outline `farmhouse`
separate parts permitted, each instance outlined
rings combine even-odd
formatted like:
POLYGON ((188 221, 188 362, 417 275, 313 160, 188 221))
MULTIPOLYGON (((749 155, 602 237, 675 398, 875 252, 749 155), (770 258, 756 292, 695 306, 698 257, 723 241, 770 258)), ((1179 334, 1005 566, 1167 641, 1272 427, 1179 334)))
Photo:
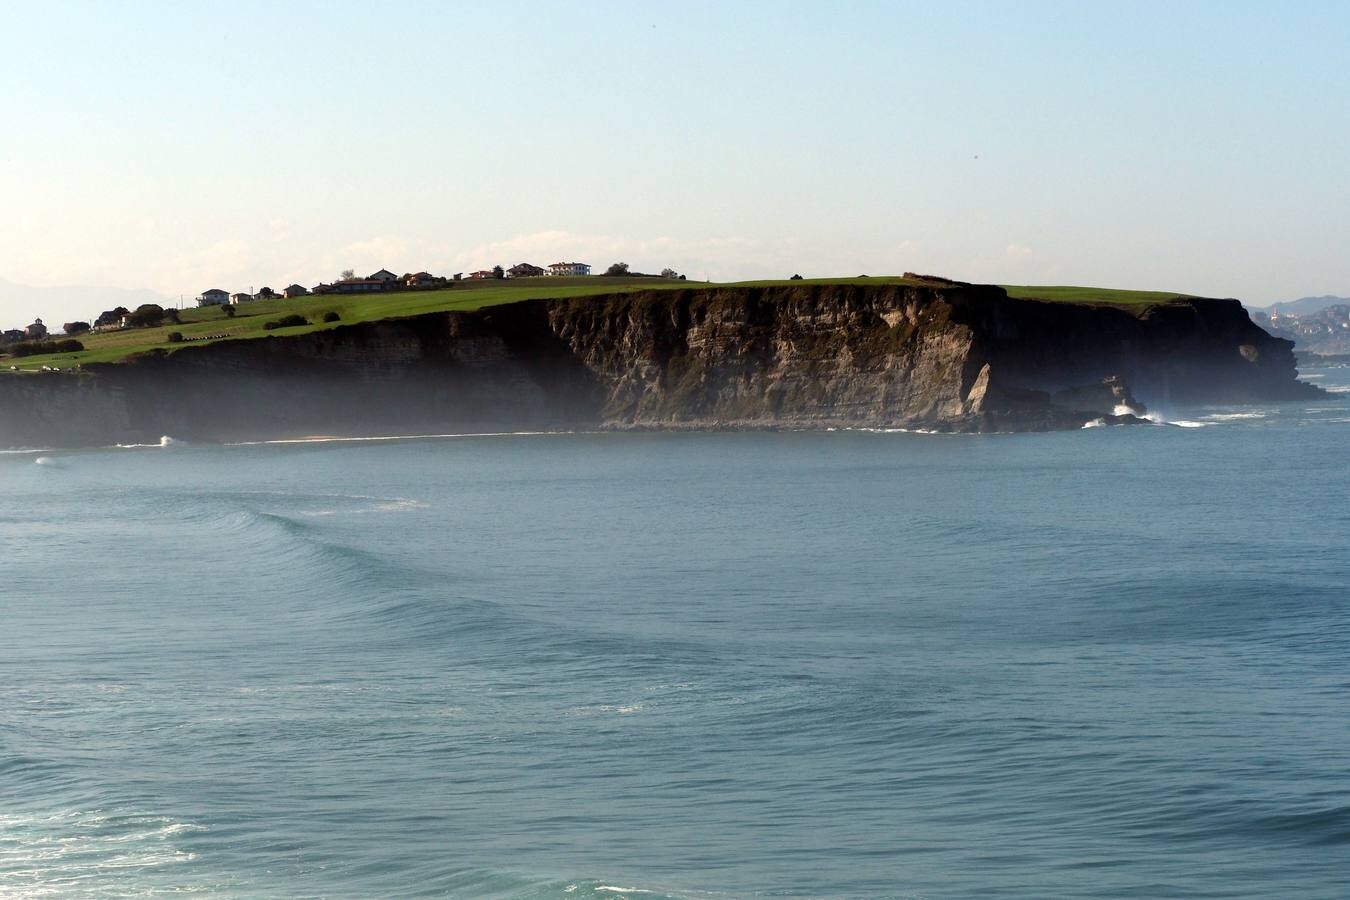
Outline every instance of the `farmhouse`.
POLYGON ((368 276, 367 280, 374 281, 378 281, 382 283, 391 283, 399 280, 399 277, 394 273, 386 269, 382 269, 368 276))
POLYGON ((242 292, 229 295, 229 303, 232 305, 238 305, 242 303, 252 302, 254 299, 254 295, 247 293, 242 292))
POLYGON ((25 331, 26 337, 30 339, 41 339, 47 336, 48 330, 39 317, 31 324, 25 327, 25 331))
POLYGON ((230 297, 227 291, 219 289, 211 289, 202 292, 200 296, 196 298, 197 305, 200 307, 215 305, 227 305, 230 301, 230 297))
POLYGON ((506 274, 510 277, 514 278, 527 277, 536 277, 545 275, 546 273, 544 268, 527 263, 520 263, 509 268, 506 274))
POLYGON ((591 266, 587 264, 575 262, 560 262, 552 264, 548 267, 550 275, 557 276, 580 276, 589 275, 591 271, 591 266))
POLYGON ((471 273, 467 276, 471 279, 478 280, 489 279, 494 277, 494 272, 491 270, 480 270, 471 273))
POLYGON ((304 296, 310 293, 306 288, 298 284, 291 284, 282 291, 282 296, 287 299, 304 296))

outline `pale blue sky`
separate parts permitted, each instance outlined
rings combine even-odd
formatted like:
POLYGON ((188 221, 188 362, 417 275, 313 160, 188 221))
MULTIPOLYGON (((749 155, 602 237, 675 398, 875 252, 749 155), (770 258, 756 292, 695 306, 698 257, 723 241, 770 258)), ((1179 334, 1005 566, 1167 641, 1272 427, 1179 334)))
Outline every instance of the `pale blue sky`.
MULTIPOLYGON (((82 284, 150 288, 171 296, 330 279, 342 268, 455 271, 496 263, 624 260, 643 270, 670 265, 695 277, 827 276, 923 270, 971 280, 1164 288, 1264 302, 1307 294, 1350 293, 1350 3, 637 3, 113 3, 0 1, 5 45, 0 64, 0 279, 27 285, 82 284)), ((0 286, 4 323, 30 308, 22 288, 0 286)))

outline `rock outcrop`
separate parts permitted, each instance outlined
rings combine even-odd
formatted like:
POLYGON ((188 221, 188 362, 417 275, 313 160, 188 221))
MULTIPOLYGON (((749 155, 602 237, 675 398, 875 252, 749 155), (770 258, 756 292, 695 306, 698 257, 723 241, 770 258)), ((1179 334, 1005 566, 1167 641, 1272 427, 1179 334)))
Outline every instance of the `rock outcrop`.
POLYGON ((1232 403, 1299 398, 1317 391, 1297 381, 1292 346, 1255 326, 1237 300, 1185 299, 1138 308, 1015 300, 993 286, 936 283, 928 285, 812 285, 754 288, 686 288, 571 300, 531 301, 466 313, 441 313, 351 325, 303 335, 223 342, 64 373, 0 377, 0 445, 66 446, 155 441, 162 435, 205 441, 278 438, 317 434, 371 434, 598 428, 773 428, 896 427, 950 431, 1033 430, 1077 427, 1094 418, 1142 414, 1145 404, 1232 403))

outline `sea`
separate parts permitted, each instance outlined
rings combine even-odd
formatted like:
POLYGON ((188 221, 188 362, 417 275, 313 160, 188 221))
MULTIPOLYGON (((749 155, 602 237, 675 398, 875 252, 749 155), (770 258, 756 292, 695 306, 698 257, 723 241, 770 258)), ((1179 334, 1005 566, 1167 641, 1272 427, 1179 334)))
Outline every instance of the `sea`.
POLYGON ((946 435, 875 431, 652 434, 517 434, 202 445, 166 438, 151 446, 0 454, 0 898, 162 897, 737 898, 1347 897, 1350 884, 1350 368, 1305 371, 1328 395, 1299 403, 1160 411, 1157 424, 1042 434, 946 435))

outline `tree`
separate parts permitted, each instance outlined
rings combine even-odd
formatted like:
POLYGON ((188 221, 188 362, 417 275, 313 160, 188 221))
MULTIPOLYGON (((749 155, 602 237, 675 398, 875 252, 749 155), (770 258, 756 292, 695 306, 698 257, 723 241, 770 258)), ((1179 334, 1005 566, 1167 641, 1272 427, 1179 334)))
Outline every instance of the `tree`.
POLYGON ((355 270, 348 268, 350 269, 344 269, 340 274, 340 278, 343 280, 347 280, 355 278, 355 270))
POLYGON ((610 265, 606 270, 604 275, 609 276, 625 276, 629 274, 629 265, 625 262, 617 262, 610 265))
POLYGON ((269 286, 265 286, 260 289, 256 295, 257 299, 273 299, 278 295, 269 286))
POLYGON ((127 315, 126 324, 130 327, 149 327, 156 326, 162 323, 165 317, 165 310, 157 304, 142 304, 133 312, 127 315))
POLYGON ((124 316, 129 315, 130 311, 125 306, 118 306, 111 310, 102 312, 97 318, 95 322, 95 327, 104 327, 118 324, 124 316))
POLYGON ((793 274, 789 280, 803 280, 803 277, 799 274, 793 274))
POLYGON ((235 316, 236 312, 236 307, 230 304, 226 304, 220 307, 224 317, 231 318, 235 316))
POLYGON ((674 279, 679 277, 678 273, 671 268, 664 268, 661 272, 661 277, 666 278, 674 279))
POLYGON ((80 321, 68 322, 63 325, 63 330, 66 335, 75 335, 88 332, 91 326, 88 322, 80 321))
POLYGON ((492 270, 493 279, 503 279, 505 276, 504 268, 500 265, 495 265, 492 270))

